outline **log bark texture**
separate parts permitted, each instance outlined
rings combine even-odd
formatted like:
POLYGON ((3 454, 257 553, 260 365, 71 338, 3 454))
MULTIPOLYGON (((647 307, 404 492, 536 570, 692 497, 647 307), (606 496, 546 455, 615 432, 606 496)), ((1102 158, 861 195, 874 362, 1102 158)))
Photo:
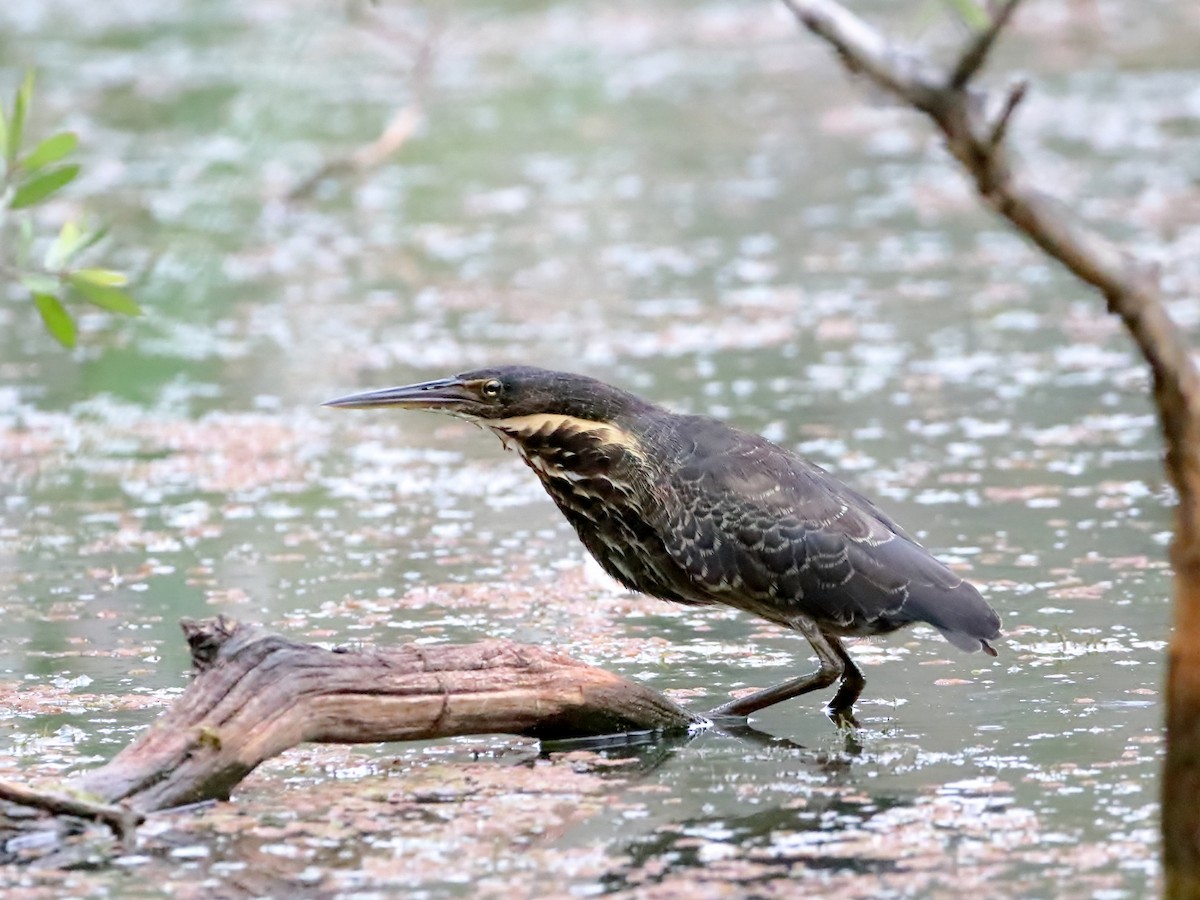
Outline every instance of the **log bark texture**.
POLYGON ((832 46, 849 71, 862 74, 902 102, 928 116, 943 135, 948 150, 971 178, 982 200, 1040 248, 1104 297, 1109 311, 1120 318, 1150 368, 1165 452, 1164 468, 1178 495, 1170 557, 1174 570, 1174 625, 1168 652, 1166 690, 1166 755, 1162 783, 1162 833, 1166 894, 1171 897, 1200 897, 1200 744, 1200 374, 1183 330, 1173 321, 1162 296, 1156 271, 1072 216, 1060 202, 1035 187, 1009 150, 1008 127, 1027 89, 1020 81, 998 96, 973 84, 995 43, 1021 1, 1007 0, 998 7, 990 26, 975 36, 951 67, 939 67, 923 55, 897 45, 835 0, 782 0, 803 26, 832 46))
POLYGON ((471 734, 502 733, 549 739, 596 736, 632 731, 685 729, 705 721, 649 688, 555 652, 499 640, 467 645, 332 650, 293 641, 259 628, 222 619, 183 623, 198 673, 180 699, 131 744, 104 766, 80 775, 66 786, 109 804, 119 803, 138 813, 204 800, 227 798, 233 787, 263 761, 303 742, 351 743, 412 740, 471 734))

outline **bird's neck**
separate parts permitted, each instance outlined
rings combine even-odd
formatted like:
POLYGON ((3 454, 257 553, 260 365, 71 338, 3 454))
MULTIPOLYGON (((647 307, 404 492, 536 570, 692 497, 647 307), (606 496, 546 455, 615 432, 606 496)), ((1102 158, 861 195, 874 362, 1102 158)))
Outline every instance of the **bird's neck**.
POLYGON ((635 434, 614 420, 598 421, 561 414, 540 413, 484 422, 486 426, 498 435, 506 447, 516 450, 541 478, 573 482, 592 477, 612 478, 616 473, 637 471, 645 463, 645 455, 641 443, 635 434))

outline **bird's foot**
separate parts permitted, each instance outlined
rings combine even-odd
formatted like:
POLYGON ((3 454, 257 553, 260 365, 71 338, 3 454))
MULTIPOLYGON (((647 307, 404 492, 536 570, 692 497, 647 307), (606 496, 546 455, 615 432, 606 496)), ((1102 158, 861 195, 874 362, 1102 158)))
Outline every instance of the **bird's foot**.
POLYGON ((860 728, 859 723, 855 717, 852 706, 840 707, 836 707, 831 704, 824 709, 825 713, 838 728, 844 730, 852 730, 860 728))
POLYGON ((860 726, 853 714, 853 706, 861 694, 865 685, 865 677, 848 656, 843 659, 846 667, 841 677, 838 689, 825 710, 830 719, 842 730, 856 729, 860 726))

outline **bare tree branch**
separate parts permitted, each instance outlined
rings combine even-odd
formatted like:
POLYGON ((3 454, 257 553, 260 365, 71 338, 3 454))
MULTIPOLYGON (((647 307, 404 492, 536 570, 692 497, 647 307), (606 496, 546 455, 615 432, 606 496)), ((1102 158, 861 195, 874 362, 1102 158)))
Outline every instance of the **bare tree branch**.
POLYGON ((885 89, 901 97, 924 111, 942 89, 946 79, 930 62, 888 43, 883 35, 837 3, 826 0, 782 0, 805 27, 834 46, 851 72, 860 72, 885 89))
POLYGON ((1109 310, 1122 320, 1153 374, 1154 396, 1165 446, 1165 471, 1178 493, 1170 556, 1175 572, 1174 626, 1168 653, 1166 696, 1167 751, 1162 782, 1162 828, 1167 897, 1200 897, 1200 721, 1200 376, 1185 337, 1168 312, 1160 291, 1158 273, 1067 213, 1058 201, 1031 186, 1008 156, 1007 141, 1009 125, 1026 89, 1017 83, 999 105, 972 84, 1000 32, 1009 21, 1019 0, 1008 0, 992 24, 969 45, 947 74, 923 57, 894 46, 873 28, 832 0, 782 0, 805 27, 831 44, 851 71, 861 73, 905 103, 927 114, 944 134, 947 148, 975 183, 981 198, 1039 247, 1104 296, 1109 310), (991 124, 986 112, 999 106, 1000 112, 991 124))
POLYGON ((993 127, 989 142, 993 150, 1005 140, 1007 133, 1008 126, 1017 107, 1024 98, 1028 89, 1028 82, 1022 78, 1010 88, 1006 98, 1004 106, 993 127))
MULTIPOLYGON (((1025 91, 1020 85, 1010 92, 994 125, 987 120, 988 95, 966 82, 956 85, 956 77, 942 73, 930 60, 891 44, 874 28, 833 0, 782 0, 803 25, 833 45, 850 69, 865 75, 904 102, 927 114, 943 133, 949 150, 973 179, 983 199, 1046 252, 1104 295, 1110 310, 1122 318, 1155 375, 1156 392, 1173 411, 1187 420, 1200 411, 1200 378, 1183 335, 1169 315, 1150 270, 1095 231, 1068 216, 1058 201, 1020 179, 1009 158, 1006 141, 1009 122, 1025 91)), ((1182 495, 1200 497, 1200 456, 1191 471, 1184 462, 1192 453, 1183 441, 1184 433, 1164 422, 1170 478, 1182 495)), ((972 43, 952 71, 972 74, 978 71, 980 39, 972 43)), ((1016 4, 1010 0, 996 19, 1007 21, 1016 4)), ((1188 522, 1189 535, 1200 523, 1188 522)), ((994 43, 995 36, 988 39, 984 51, 994 43)))
POLYGON ((990 25, 978 34, 975 39, 962 54, 952 73, 948 86, 952 89, 960 89, 967 85, 981 69, 1001 32, 1007 25, 1021 0, 1008 0, 995 15, 990 25))

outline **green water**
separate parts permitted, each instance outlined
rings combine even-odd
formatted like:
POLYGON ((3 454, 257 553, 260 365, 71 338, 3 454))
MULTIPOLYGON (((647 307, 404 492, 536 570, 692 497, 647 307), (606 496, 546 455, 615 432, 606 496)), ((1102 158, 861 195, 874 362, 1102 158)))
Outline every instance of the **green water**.
MULTIPOLYGON (((40 71, 34 131, 73 127, 85 146, 83 178, 47 223, 85 203, 113 223, 112 262, 138 274, 140 321, 85 315, 79 351, 58 350, 13 287, 0 318, 0 681, 59 689, 60 709, 0 713, 0 751, 13 767, 65 767, 106 757, 151 719, 188 664, 176 620, 225 612, 307 639, 468 641, 491 635, 552 645, 665 690, 702 689, 697 706, 808 667, 802 640, 735 615, 636 601, 584 570, 583 551, 528 472, 480 432, 430 417, 323 411, 319 402, 353 389, 425 379, 500 360, 587 371, 681 410, 715 414, 800 451, 856 483, 976 583, 1006 619, 999 659, 961 656, 930 631, 910 631, 856 648, 868 678, 861 734, 848 745, 809 698, 761 714, 754 724, 789 743, 751 744, 711 734, 663 752, 623 788, 642 813, 585 817, 545 844, 550 850, 590 849, 600 861, 576 870, 551 858, 525 865, 526 883, 578 894, 738 881, 770 895, 799 885, 864 897, 953 892, 1001 879, 1012 895, 1140 897, 1154 890, 1162 660, 1169 617, 1169 504, 1143 367, 1099 303, 981 211, 923 123, 846 79, 826 52, 770 4, 480 4, 445 8, 420 130, 392 163, 364 178, 327 181, 304 203, 285 196, 324 161, 371 140, 408 96, 410 54, 397 29, 428 29, 429 10, 332 4, 61 1, 0 6, 0 82, 7 91, 28 64, 40 71), (554 600, 528 604, 465 591, 481 583, 546 591, 554 600), (871 851, 871 836, 921 833, 922 847, 871 851), (577 603, 553 593, 563 573, 581 587, 577 603), (111 698, 145 694, 145 708, 115 707, 111 698), (646 802, 647 785, 677 802, 646 802)), ((1032 5, 998 61, 1029 72, 1035 86, 1014 127, 1025 157, 1090 217, 1163 262, 1181 321, 1197 321, 1200 153, 1195 14, 1169 4, 1105 4, 1032 5)), ((916 7, 891 25, 944 50, 956 34, 916 7)), ((439 896, 457 883, 425 876, 405 887, 439 896)), ((507 849, 491 861, 459 860, 467 872, 502 871, 507 849)), ((177 860, 177 878, 208 864, 177 860)), ((118 890, 103 872, 87 889, 118 890)))

